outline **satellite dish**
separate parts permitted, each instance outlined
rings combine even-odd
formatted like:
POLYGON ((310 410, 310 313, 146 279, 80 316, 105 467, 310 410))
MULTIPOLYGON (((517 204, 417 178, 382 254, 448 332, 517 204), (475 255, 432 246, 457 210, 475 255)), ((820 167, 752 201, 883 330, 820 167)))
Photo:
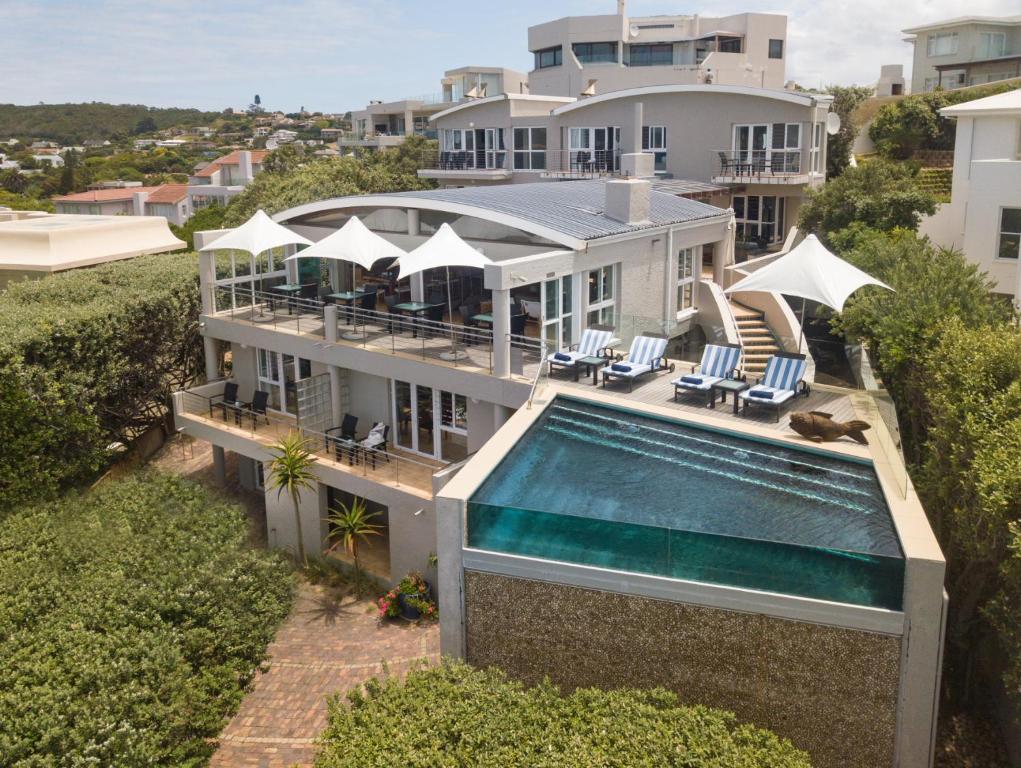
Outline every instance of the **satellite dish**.
POLYGON ((635 38, 639 36, 640 30, 637 24, 632 23, 629 27, 629 31, 631 38, 635 38))
POLYGON ((826 130, 829 135, 836 135, 839 131, 841 127, 841 121, 839 115, 831 111, 827 116, 826 123, 826 130))

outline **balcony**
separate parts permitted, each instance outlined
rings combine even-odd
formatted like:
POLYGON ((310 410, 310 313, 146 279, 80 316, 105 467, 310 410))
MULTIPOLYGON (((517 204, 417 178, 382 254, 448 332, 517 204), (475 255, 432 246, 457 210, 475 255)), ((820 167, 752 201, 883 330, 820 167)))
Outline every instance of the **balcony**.
POLYGON ((619 149, 604 150, 594 149, 574 149, 570 150, 546 150, 546 166, 542 177, 561 179, 588 179, 605 177, 618 174, 620 170, 620 157, 621 153, 619 149))
POLYGON ((294 418, 269 410, 265 414, 253 412, 247 405, 220 404, 215 395, 222 394, 224 382, 220 381, 174 393, 175 419, 190 434, 231 449, 241 448, 256 454, 265 453, 283 437, 296 432, 304 438, 307 449, 315 456, 321 479, 328 482, 330 473, 343 475, 333 482, 348 480, 344 487, 350 487, 351 479, 358 478, 425 499, 433 497, 433 475, 445 468, 446 464, 388 445, 385 449, 368 449, 354 443, 338 440, 335 436, 298 424, 294 418))
POLYGON ((807 184, 822 178, 821 174, 809 172, 800 150, 718 150, 713 152, 713 159, 718 169, 712 178, 713 183, 740 184, 807 184))
POLYGON ((420 159, 418 175, 423 178, 441 179, 450 178, 462 178, 483 179, 497 181, 509 179, 513 173, 509 167, 508 152, 501 150, 456 150, 452 151, 426 152, 420 159))

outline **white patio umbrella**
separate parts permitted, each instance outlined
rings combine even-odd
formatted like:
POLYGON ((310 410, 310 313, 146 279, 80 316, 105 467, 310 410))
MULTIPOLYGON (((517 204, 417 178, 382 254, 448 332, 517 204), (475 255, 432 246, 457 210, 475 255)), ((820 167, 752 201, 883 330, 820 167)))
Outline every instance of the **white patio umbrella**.
MULTIPOLYGON (((486 264, 492 264, 492 260, 460 238, 448 224, 444 223, 434 235, 421 245, 398 260, 399 268, 398 279, 430 269, 442 267, 446 269, 448 315, 452 320, 452 303, 449 267, 455 266, 483 268, 486 264)), ((452 351, 448 354, 455 359, 463 355, 456 350, 455 336, 451 332, 452 351)))
POLYGON ((893 291, 889 286, 843 260, 828 250, 815 236, 810 234, 797 246, 780 258, 739 281, 725 290, 727 294, 745 291, 777 292, 782 294, 802 297, 801 318, 801 338, 805 335, 803 326, 806 300, 812 300, 838 311, 842 310, 848 297, 856 291, 867 285, 874 285, 893 291))
MULTIPOLYGON (((255 261, 258 255, 269 250, 288 245, 311 245, 311 241, 272 220, 263 210, 259 209, 249 220, 200 249, 203 252, 221 250, 238 250, 249 253, 251 257, 251 274, 254 280, 256 269, 255 261)), ((252 291, 252 303, 254 307, 254 291, 252 291)))
POLYGON ((372 231, 362 223, 357 216, 352 216, 342 227, 304 250, 287 258, 287 260, 302 258, 323 258, 352 262, 352 287, 354 283, 355 264, 367 270, 372 268, 373 264, 382 259, 396 259, 406 256, 407 252, 372 231))

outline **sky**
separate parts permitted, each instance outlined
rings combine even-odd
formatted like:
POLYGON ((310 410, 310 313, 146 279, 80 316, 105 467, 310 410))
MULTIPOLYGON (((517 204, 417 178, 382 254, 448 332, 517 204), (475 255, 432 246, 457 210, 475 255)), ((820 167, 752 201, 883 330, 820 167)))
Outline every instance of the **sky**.
MULTIPOLYGON (((515 0, 508 2, 393 0, 176 0, 160 3, 131 0, 0 0, 0 103, 24 104, 99 101, 220 110, 247 106, 257 92, 268 110, 337 112, 364 106, 371 99, 393 100, 439 92, 442 71, 468 65, 502 66, 527 72, 533 63, 527 49, 527 27, 562 16, 616 12, 616 0, 515 0)), ((709 3, 628 0, 628 15, 760 12, 786 13, 789 17, 787 77, 809 88, 827 84, 874 84, 881 64, 903 63, 910 72, 911 46, 903 42, 903 28, 961 15, 1006 15, 1017 12, 1017 0, 969 0, 965 11, 959 0, 719 0, 709 3)))

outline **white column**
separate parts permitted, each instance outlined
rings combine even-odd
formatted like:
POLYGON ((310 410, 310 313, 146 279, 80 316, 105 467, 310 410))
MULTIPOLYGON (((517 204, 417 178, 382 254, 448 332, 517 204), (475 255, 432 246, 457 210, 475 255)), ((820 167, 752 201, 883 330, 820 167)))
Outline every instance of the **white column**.
POLYGON ((212 445, 212 451, 214 466, 214 476, 216 481, 221 485, 226 484, 226 475, 225 452, 224 448, 220 446, 212 445))
POLYGON ((508 378, 510 374, 510 289, 492 289, 493 344, 493 374, 498 377, 508 378))
MULTIPOLYGON (((411 301, 424 301, 425 296, 424 291, 424 272, 420 272, 410 275, 411 301)), ((408 235, 420 235, 420 213, 418 209, 407 209, 408 231, 408 235)))
POLYGON ((207 336, 203 336, 204 357, 206 380, 211 381, 219 377, 219 358, 216 340, 207 336))

